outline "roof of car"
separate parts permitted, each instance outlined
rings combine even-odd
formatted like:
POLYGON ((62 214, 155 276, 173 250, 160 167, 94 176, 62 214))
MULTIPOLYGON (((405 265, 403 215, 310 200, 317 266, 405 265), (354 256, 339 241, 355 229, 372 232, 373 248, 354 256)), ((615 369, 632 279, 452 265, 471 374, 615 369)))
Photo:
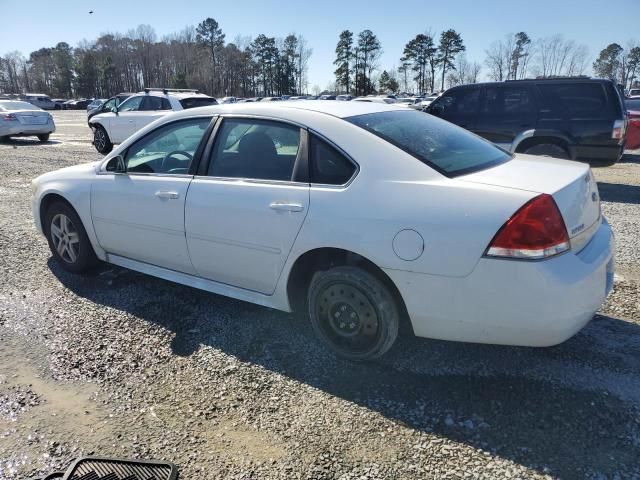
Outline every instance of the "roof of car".
POLYGON ((406 107, 391 104, 367 102, 341 102, 333 100, 300 100, 296 101, 266 102, 252 102, 229 104, 224 104, 202 107, 188 110, 185 112, 212 113, 262 114, 269 115, 276 111, 282 113, 284 109, 306 110, 330 115, 341 118, 353 116, 394 110, 403 111, 407 111, 406 107))

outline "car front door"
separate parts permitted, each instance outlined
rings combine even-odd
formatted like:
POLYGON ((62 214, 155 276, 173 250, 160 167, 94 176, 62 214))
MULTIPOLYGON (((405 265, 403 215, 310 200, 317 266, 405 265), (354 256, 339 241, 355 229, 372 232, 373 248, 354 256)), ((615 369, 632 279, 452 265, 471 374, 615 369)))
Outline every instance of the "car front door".
POLYGON ((456 88, 446 92, 439 98, 429 105, 427 111, 432 114, 440 117, 463 128, 473 131, 476 126, 480 94, 480 88, 476 85, 471 87, 456 88))
POLYGON ((110 114, 109 125, 109 137, 113 143, 121 143, 137 130, 136 124, 137 118, 141 113, 139 110, 145 97, 143 96, 135 96, 122 103, 115 113, 110 114))
POLYGON ((475 133, 504 148, 509 150, 514 140, 520 133, 536 128, 537 118, 537 108, 534 95, 530 87, 525 85, 509 84, 498 84, 485 87, 481 102, 480 111, 475 129, 475 133))
POLYGON ((206 130, 211 121, 211 117, 196 117, 167 124, 149 133, 130 146, 123 155, 125 171, 113 171, 117 162, 117 158, 105 165, 93 182, 91 194, 91 210, 94 229, 101 247, 108 253, 191 274, 195 273, 188 254, 184 226, 184 210, 186 194, 192 178, 191 164, 206 130))
POLYGON ((185 227, 188 247, 194 267, 202 277, 226 284, 267 294, 273 293, 285 262, 308 211, 310 189, 308 182, 296 182, 295 167, 306 162, 306 149, 301 147, 301 139, 306 137, 306 131, 288 123, 250 118, 228 118, 223 119, 208 157, 191 184, 185 207, 185 227))

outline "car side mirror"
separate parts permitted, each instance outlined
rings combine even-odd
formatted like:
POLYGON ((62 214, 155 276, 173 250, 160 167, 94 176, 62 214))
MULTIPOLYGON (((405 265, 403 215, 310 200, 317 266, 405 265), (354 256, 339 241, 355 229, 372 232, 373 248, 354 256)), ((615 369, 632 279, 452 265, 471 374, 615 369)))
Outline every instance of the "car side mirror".
POLYGON ((119 107, 115 106, 111 108, 111 112, 117 114, 118 112, 118 108, 119 107))
POLYGON ((115 173, 126 173, 126 165, 124 159, 121 155, 117 155, 109 160, 105 167, 105 171, 115 173))

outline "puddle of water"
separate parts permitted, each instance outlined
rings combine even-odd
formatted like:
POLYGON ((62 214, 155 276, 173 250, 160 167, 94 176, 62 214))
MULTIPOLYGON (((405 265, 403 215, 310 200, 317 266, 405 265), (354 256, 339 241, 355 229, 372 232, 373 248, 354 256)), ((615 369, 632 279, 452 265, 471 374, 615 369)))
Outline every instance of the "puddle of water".
POLYGON ((0 478, 22 478, 36 471, 53 470, 67 464, 71 458, 91 450, 113 437, 113 429, 108 417, 94 399, 96 391, 92 385, 82 387, 51 380, 46 377, 46 370, 33 342, 13 336, 2 328, 0 351, 0 478))

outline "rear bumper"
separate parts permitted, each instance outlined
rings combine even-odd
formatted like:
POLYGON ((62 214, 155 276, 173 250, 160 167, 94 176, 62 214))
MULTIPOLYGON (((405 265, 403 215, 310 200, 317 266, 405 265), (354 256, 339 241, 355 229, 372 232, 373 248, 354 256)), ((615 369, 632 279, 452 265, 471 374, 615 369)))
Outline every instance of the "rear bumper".
POLYGON ((417 336, 457 341, 526 346, 551 346, 567 340, 587 324, 602 304, 612 287, 613 272, 614 238, 608 223, 604 221, 590 242, 578 253, 571 251, 548 260, 528 262, 524 261, 481 258, 471 275, 459 278, 438 276, 395 270, 385 270, 398 288, 404 300, 417 336))
POLYGON ((619 161, 624 152, 624 145, 617 145, 597 146, 585 146, 577 145, 573 147, 575 160, 590 161, 615 162, 619 161))
POLYGON ((16 125, 4 125, 0 127, 0 136, 28 136, 44 134, 49 134, 55 132, 55 124, 51 119, 48 123, 39 125, 34 125, 22 124, 18 122, 3 122, 6 123, 16 123, 16 125))

